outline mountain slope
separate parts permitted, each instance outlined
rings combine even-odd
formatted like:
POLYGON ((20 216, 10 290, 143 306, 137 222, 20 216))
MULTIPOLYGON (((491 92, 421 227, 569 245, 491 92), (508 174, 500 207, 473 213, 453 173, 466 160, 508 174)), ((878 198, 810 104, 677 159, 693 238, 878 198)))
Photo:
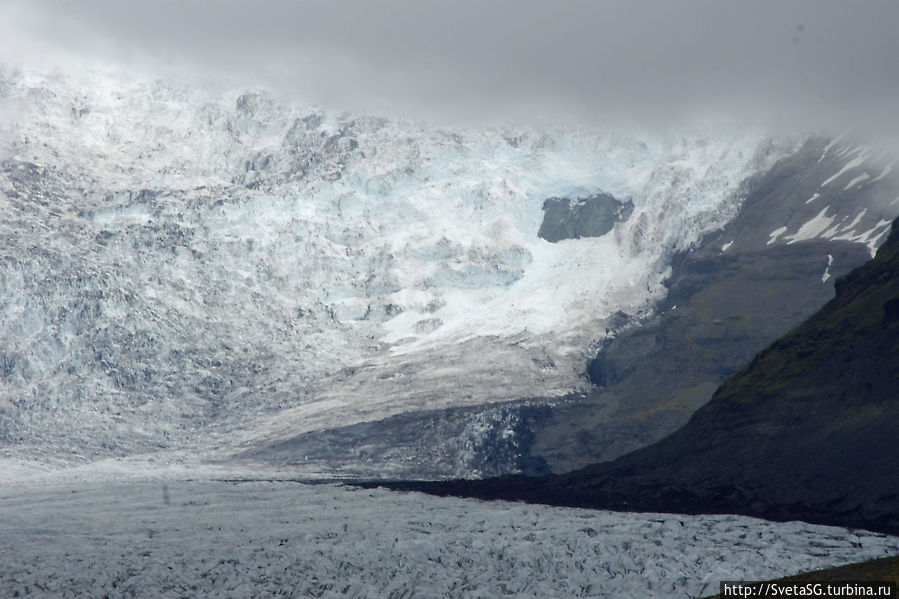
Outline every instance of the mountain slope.
POLYGON ((886 176, 853 183, 862 171, 875 169, 861 161, 838 180, 832 177, 868 149, 848 143, 812 138, 794 153, 744 183, 746 196, 738 214, 721 230, 709 234, 698 247, 674 258, 666 297, 659 304, 657 317, 609 338, 589 367, 590 378, 597 386, 584 397, 553 407, 551 416, 534 430, 533 456, 545 459, 555 472, 566 472, 598 461, 608 461, 660 439, 683 425, 696 409, 707 402, 717 387, 769 344, 813 314, 833 296, 833 279, 864 263, 889 231, 889 222, 899 208, 891 204, 899 194, 897 180, 886 176))
POLYGON ((688 512, 730 512, 781 520, 796 519, 899 533, 899 451, 896 444, 899 422, 899 222, 893 222, 892 232, 873 260, 836 281, 837 296, 810 319, 757 355, 753 361, 721 386, 710 403, 699 410, 684 427, 658 443, 609 463, 595 465, 564 475, 530 479, 522 477, 413 486, 434 492, 604 508, 688 512))

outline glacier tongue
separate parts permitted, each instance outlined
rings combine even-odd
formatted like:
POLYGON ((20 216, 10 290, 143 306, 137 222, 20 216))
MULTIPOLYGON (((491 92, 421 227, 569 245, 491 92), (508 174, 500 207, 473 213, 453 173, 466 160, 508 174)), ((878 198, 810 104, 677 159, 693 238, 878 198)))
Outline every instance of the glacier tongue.
POLYGON ((77 76, 0 69, 2 164, 0 194, 0 438, 11 441, 3 451, 71 455, 121 455, 164 448, 230 448, 409 411, 560 394, 582 387, 587 351, 602 338, 614 314, 646 315, 663 293, 669 257, 732 218, 739 203, 738 184, 788 149, 761 136, 701 127, 681 135, 559 129, 486 130, 450 129, 280 104, 262 92, 215 95, 186 85, 97 72, 77 76), (537 236, 545 198, 582 197, 599 192, 634 202, 633 214, 603 237, 547 242, 537 236))
POLYGON ((60 481, 3 488, 0 499, 0 592, 5 596, 185 596, 198 597, 295 595, 305 597, 617 597, 676 598, 706 596, 717 590, 720 580, 760 580, 853 561, 894 555, 899 548, 899 538, 797 522, 777 523, 729 515, 686 516, 608 512, 500 502, 483 502, 326 485, 299 485, 287 482, 187 481, 169 477, 107 482, 60 481))

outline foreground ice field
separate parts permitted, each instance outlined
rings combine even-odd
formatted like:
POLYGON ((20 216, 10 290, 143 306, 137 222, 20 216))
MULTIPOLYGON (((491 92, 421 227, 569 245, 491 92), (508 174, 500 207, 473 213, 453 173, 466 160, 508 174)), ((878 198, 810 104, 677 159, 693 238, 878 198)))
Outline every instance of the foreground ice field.
POLYGON ((691 597, 716 591, 719 580, 766 578, 899 552, 899 538, 857 531, 795 523, 777 524, 743 517, 625 514, 507 503, 490 503, 338 486, 274 482, 159 481, 26 483, 0 489, 0 596, 179 597, 499 597, 691 597))

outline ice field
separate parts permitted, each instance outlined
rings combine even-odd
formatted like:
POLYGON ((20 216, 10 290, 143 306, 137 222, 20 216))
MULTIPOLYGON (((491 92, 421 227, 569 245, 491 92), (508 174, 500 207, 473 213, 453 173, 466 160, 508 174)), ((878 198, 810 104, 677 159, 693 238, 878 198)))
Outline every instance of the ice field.
POLYGON ((0 489, 0 597, 500 597, 695 597, 717 592, 719 580, 753 580, 893 554, 899 551, 899 537, 794 522, 779 524, 737 516, 685 516, 619 513, 499 502, 494 503, 321 484, 163 480, 123 482, 86 481, 31 483, 0 489))

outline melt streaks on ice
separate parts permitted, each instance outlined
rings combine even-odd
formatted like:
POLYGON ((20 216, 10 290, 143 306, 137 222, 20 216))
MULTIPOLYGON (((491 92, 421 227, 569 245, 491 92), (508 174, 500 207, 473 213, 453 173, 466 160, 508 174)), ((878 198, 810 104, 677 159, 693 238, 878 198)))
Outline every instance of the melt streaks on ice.
POLYGON ((287 589, 300 596, 360 596, 481 597, 485 596, 552 597, 559 596, 677 598, 715 593, 721 580, 758 580, 897 553, 898 538, 864 532, 792 522, 776 523, 736 516, 690 516, 616 513, 501 502, 487 502, 323 485, 311 486, 285 482, 193 482, 173 480, 138 483, 76 483, 46 486, 28 485, 0 490, 0 595, 26 595, 37 590, 49 595, 183 596, 201 597, 278 595, 287 589))
POLYGON ((863 208, 849 224, 844 228, 847 230, 853 230, 856 226, 866 214, 868 210, 867 208, 863 208))

